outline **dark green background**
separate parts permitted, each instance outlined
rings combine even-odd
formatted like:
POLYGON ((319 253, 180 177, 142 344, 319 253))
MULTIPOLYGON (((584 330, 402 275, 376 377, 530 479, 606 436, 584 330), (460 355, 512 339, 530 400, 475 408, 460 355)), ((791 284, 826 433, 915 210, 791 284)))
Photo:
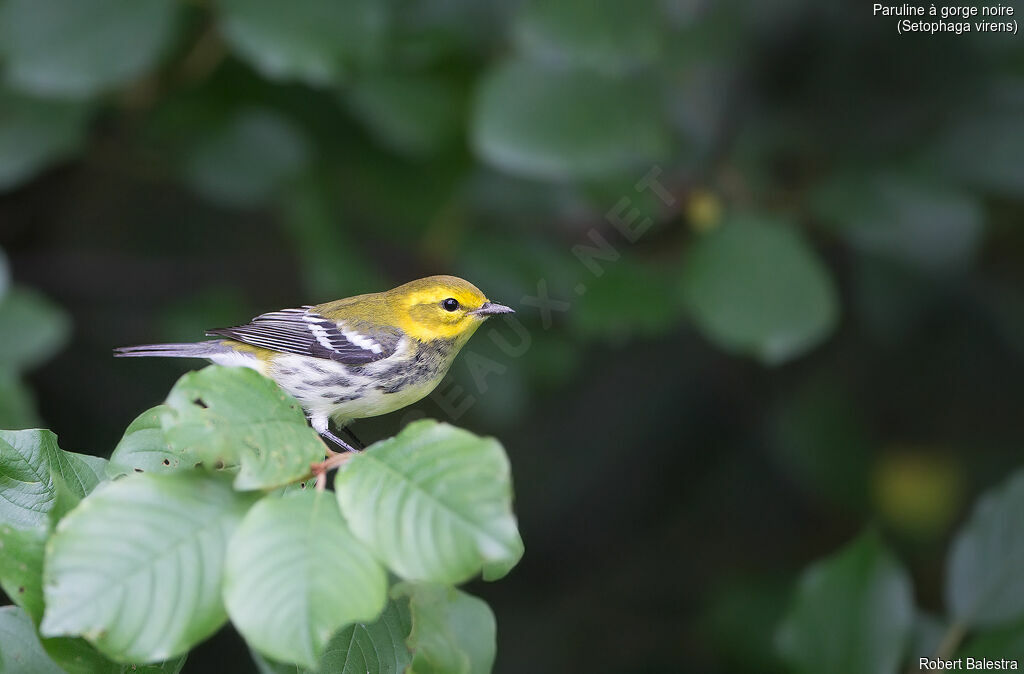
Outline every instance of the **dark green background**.
MULTIPOLYGON (((441 390, 458 386, 476 402, 456 421, 431 399, 416 406, 422 413, 500 438, 511 456, 525 557, 508 579, 467 588, 490 603, 498 617, 498 672, 759 672, 780 670, 772 639, 800 570, 874 524, 913 575, 917 605, 940 614, 946 546, 974 497, 1020 465, 1024 392, 1024 54, 1019 37, 997 34, 898 36, 895 19, 871 16, 870 3, 745 2, 327 2, 120 0, 0 0, 0 242, 16 285, 41 290, 54 306, 31 302, 26 315, 0 305, 0 407, 9 426, 42 424, 58 433, 63 449, 106 456, 135 415, 160 401, 189 362, 113 361, 110 348, 131 343, 199 340, 205 328, 236 324, 265 311, 384 289, 430 273, 458 273, 514 308, 531 341, 521 358, 501 352, 489 332, 520 341, 511 326, 493 320, 472 340, 441 390), (635 242, 628 242, 606 217, 623 198, 654 224, 635 242), (595 231, 618 252, 598 277, 572 250, 593 245, 595 231), (61 310, 71 318, 66 345, 39 366, 9 354, 61 341, 61 310), (655 166, 672 197, 670 206, 633 186, 655 166), (534 302, 540 282, 564 306, 547 326, 534 302), (39 411, 16 409, 22 371, 39 411)), ((190 655, 185 672, 237 670, 245 645, 228 629, 190 655)), ((354 425, 367 443, 394 434, 410 416, 400 413, 354 425)))

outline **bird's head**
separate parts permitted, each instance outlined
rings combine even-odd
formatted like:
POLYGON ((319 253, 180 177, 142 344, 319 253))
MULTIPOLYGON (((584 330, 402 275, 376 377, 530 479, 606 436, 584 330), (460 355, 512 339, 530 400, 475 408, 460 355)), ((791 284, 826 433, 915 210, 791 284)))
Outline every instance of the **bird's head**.
POLYGON ((458 277, 440 275, 428 277, 407 283, 388 292, 398 314, 399 325, 408 335, 424 341, 440 338, 468 338, 488 316, 515 312, 509 307, 489 301, 485 295, 472 284, 458 277))

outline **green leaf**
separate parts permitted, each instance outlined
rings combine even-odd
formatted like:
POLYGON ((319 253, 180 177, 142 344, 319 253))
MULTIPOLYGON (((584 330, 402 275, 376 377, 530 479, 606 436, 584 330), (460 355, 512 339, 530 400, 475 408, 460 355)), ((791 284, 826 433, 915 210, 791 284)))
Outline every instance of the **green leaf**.
POLYGON ((1018 358, 1024 359, 1024 297, 1012 282, 1008 284, 998 283, 987 283, 984 291, 976 296, 976 300, 985 310, 988 317, 986 321, 998 334, 1003 342, 1014 351, 1018 358))
POLYGON ((84 97, 131 81, 152 68, 172 37, 176 4, 171 0, 6 0, 0 7, 0 54, 4 57, 7 80, 19 89, 48 96, 84 97))
POLYGON ((311 477, 309 479, 298 482, 294 482, 274 490, 269 491, 267 495, 271 497, 284 497, 299 492, 303 492, 308 489, 312 489, 315 485, 315 478, 311 477))
POLYGON ((200 193, 211 200, 231 206, 238 206, 259 204, 274 196, 283 186, 303 169, 309 160, 310 150, 307 140, 293 123, 278 113, 263 109, 246 109, 239 112, 205 136, 188 152, 183 170, 185 180, 200 193))
POLYGON ((277 498, 265 499, 251 509, 230 541, 226 562, 224 600, 233 623, 253 648, 273 659, 315 668, 325 647, 335 633, 346 624, 374 619, 381 613, 387 598, 387 579, 384 571, 373 557, 349 531, 333 497, 323 492, 304 491, 277 498))
POLYGON ((777 653, 773 632, 780 622, 793 589, 792 583, 775 578, 773 573, 760 569, 755 576, 738 575, 730 571, 721 572, 704 591, 707 610, 695 627, 695 634, 721 661, 721 671, 767 674, 786 672, 777 653))
POLYGON ((47 430, 32 429, 19 431, 0 431, 0 520, 19 528, 30 528, 47 522, 47 515, 57 502, 57 490, 54 477, 62 478, 71 493, 83 498, 103 479, 106 461, 102 458, 66 452, 58 447, 56 435, 47 430))
POLYGON ((944 619, 939 618, 922 611, 916 611, 910 640, 907 653, 913 663, 917 657, 930 656, 938 652, 942 645, 943 638, 948 634, 949 626, 944 619))
MULTIPOLYGON (((86 489, 72 488, 60 474, 53 473, 52 477, 54 492, 54 498, 53 505, 47 515, 47 522, 51 533, 63 517, 78 505, 84 496, 93 491, 101 482, 86 489)), ((93 457, 86 457, 96 459, 94 468, 98 477, 105 474, 105 468, 106 460, 93 457)))
POLYGON ((484 160, 505 171, 543 179, 596 178, 648 166, 668 155, 670 140, 657 93, 651 83, 640 77, 620 78, 582 70, 559 70, 523 61, 510 61, 497 66, 484 79, 477 98, 472 126, 472 139, 477 152, 484 160))
POLYGON ((141 413, 127 428, 124 435, 112 454, 107 468, 108 476, 113 477, 138 472, 168 473, 183 469, 192 469, 199 460, 188 451, 175 451, 168 443, 161 421, 162 417, 172 410, 166 405, 159 405, 141 413))
MULTIPOLYGON (((10 285, 10 272, 8 260, 2 249, 0 249, 0 299, 6 294, 10 285)), ((0 89, 0 95, 2 95, 2 89, 0 89)))
POLYGON ((84 639, 78 638, 59 637, 42 639, 42 647, 50 658, 69 674, 120 674, 130 666, 114 663, 103 656, 84 639))
POLYGON ((46 542, 62 517, 81 500, 81 496, 73 492, 61 475, 50 472, 54 491, 54 499, 45 521, 28 529, 18 529, 8 524, 0 523, 0 585, 12 600, 24 609, 36 624, 40 623, 44 612, 43 581, 42 577, 46 542))
POLYGON ((822 218, 835 224, 846 240, 862 251, 907 263, 914 268, 935 273, 947 273, 965 268, 973 259, 983 232, 983 211, 976 198, 947 184, 913 174, 888 173, 866 178, 855 176, 840 176, 824 184, 813 197, 812 204, 822 218))
POLYGON ((22 609, 11 606, 0 607, 0 672, 42 674, 63 674, 62 670, 48 657, 42 647, 31 619, 22 609))
POLYGON ((0 301, 0 368, 16 371, 28 370, 47 360, 63 347, 70 335, 70 320, 65 311, 36 291, 15 286, 0 301))
POLYGON ((696 241, 684 261, 682 293, 684 302, 697 326, 706 337, 725 350, 754 356, 767 364, 778 364, 797 356, 823 340, 835 327, 838 311, 835 287, 825 268, 794 227, 786 222, 760 216, 739 216, 696 241))
POLYGON ((11 429, 25 429, 37 427, 41 425, 32 393, 19 376, 15 373, 8 370, 0 370, 0 428, 11 429))
POLYGON ((354 114, 358 116, 380 142, 398 152, 413 156, 430 155, 449 147, 458 139, 465 114, 466 94, 456 83, 432 74, 398 74, 392 73, 365 77, 356 82, 347 93, 347 100, 354 114))
POLYGON ((412 653, 411 674, 490 674, 496 654, 496 627, 493 612, 484 601, 450 587, 432 584, 399 583, 392 591, 394 598, 408 596, 412 627, 407 643, 412 653))
POLYGON ((318 669, 322 672, 384 674, 404 672, 410 663, 410 654, 404 642, 412 629, 408 605, 405 601, 390 601, 378 619, 373 623, 352 625, 338 632, 325 649, 318 669))
POLYGON ((1020 572, 1024 565, 1024 537, 1019 529, 1024 518, 1024 471, 1018 471, 999 487, 988 492, 979 499, 970 518, 957 534, 950 549, 946 582, 946 602, 953 619, 965 626, 996 626, 1024 616, 1024 579, 1020 572))
POLYGON ((512 490, 508 460, 501 445, 492 438, 481 438, 466 431, 428 419, 409 424, 398 436, 376 443, 347 462, 337 473, 335 487, 341 508, 353 532, 393 571, 404 579, 456 583, 466 580, 483 569, 485 579, 495 579, 507 573, 521 557, 523 548, 511 506, 512 490))
POLYGON ((996 628, 973 634, 957 652, 956 657, 968 658, 993 660, 999 658, 1007 658, 1019 662, 1024 659, 1024 621, 1017 621, 1000 628, 996 628))
POLYGON ((546 62, 582 66, 615 73, 651 63, 656 60, 662 49, 665 21, 655 0, 643 0, 626 3, 619 0, 562 0, 558 2, 543 0, 533 0, 524 4, 515 24, 513 36, 520 50, 546 62))
POLYGON ((90 109, 89 104, 78 102, 52 101, 17 93, 0 85, 0 190, 9 189, 31 178, 48 166, 76 152, 83 142, 90 109))
POLYGON ((407 600, 392 601, 388 602, 380 617, 373 623, 357 623, 344 628, 335 634, 325 648, 317 667, 311 670, 298 666, 271 661, 255 651, 250 652, 261 674, 304 674, 311 671, 344 674, 396 674, 405 672, 411 661, 405 641, 411 631, 411 621, 407 600))
POLYGON ((868 335, 875 340, 884 343, 897 344, 929 317, 929 311, 941 298, 942 286, 935 283, 935 279, 892 257, 861 253, 853 262, 852 274, 853 307, 868 335))
POLYGON ((796 672, 859 674, 887 674, 897 672, 912 632, 914 616, 912 589, 908 576, 875 533, 866 533, 829 558, 812 565, 802 574, 794 601, 778 633, 778 643, 781 654, 796 672))
POLYGON ((217 630, 227 617, 220 598, 226 544, 253 498, 234 492, 224 479, 198 472, 163 475, 137 474, 104 484, 62 520, 47 547, 44 580, 46 610, 40 629, 44 636, 83 636, 108 657, 120 662, 152 662, 179 656, 217 630))
POLYGON ((288 11, 282 13, 280 4, 271 0, 222 0, 218 4, 221 14, 220 20, 222 32, 237 54, 271 79, 299 79, 314 85, 329 85, 340 80, 353 66, 373 63, 378 60, 387 21, 386 4, 370 0, 337 0, 330 2, 315 0, 296 0, 289 3, 288 11))
POLYGON ((57 637, 42 640, 42 645, 47 654, 68 674, 178 674, 183 667, 186 659, 185 655, 160 663, 145 665, 116 663, 107 659, 85 640, 80 638, 57 637))
POLYGON ((250 655, 256 667, 258 674, 305 674, 312 671, 293 664, 279 663, 269 660, 254 650, 250 649, 250 655))
POLYGON ((955 115, 954 123, 936 143, 934 159, 950 177, 982 190, 1010 198, 1019 198, 1024 191, 1024 167, 1019 159, 1024 151, 1024 121, 1019 110, 999 109, 993 112, 975 114, 955 115))
POLYGON ((34 505, 43 510, 29 510, 33 517, 40 511, 43 515, 42 519, 27 528, 20 528, 0 521, 0 585, 10 598, 27 612, 37 625, 44 613, 42 572, 47 539, 61 518, 98 484, 105 463, 103 459, 67 453, 56 447, 55 437, 48 431, 31 430, 22 432, 1 431, 11 441, 0 440, 10 448, 5 452, 0 443, 0 466, 5 463, 14 469, 6 471, 12 480, 0 492, 0 503, 8 499, 22 507, 34 505), (25 489, 26 484, 18 480, 35 474, 44 475, 39 484, 44 490, 25 489), (66 475, 73 480, 73 487, 61 476, 66 475))
POLYGON ((8 524, 0 524, 0 586, 7 595, 30 616, 34 623, 38 623, 42 618, 44 607, 41 575, 46 541, 49 533, 46 526, 41 525, 28 529, 17 529, 8 524))
POLYGON ((234 485, 237 490, 268 489, 284 485, 308 475, 311 462, 323 460, 324 446, 317 434, 308 425, 301 407, 271 380, 248 368, 211 366, 197 372, 191 372, 180 378, 171 391, 166 402, 169 411, 162 415, 162 424, 168 441, 173 450, 203 462, 208 467, 240 465, 234 485))
POLYGON ((875 445, 864 419, 860 417, 861 410, 844 385, 829 373, 823 376, 812 376, 780 400, 771 423, 771 449, 781 471, 797 485, 826 503, 842 506, 850 513, 863 514, 869 501, 870 468, 872 464, 875 445))
POLYGON ((143 674, 179 674, 182 670, 186 661, 187 655, 183 655, 158 663, 142 665, 130 665, 123 667, 123 674, 134 674, 140 672, 143 674))

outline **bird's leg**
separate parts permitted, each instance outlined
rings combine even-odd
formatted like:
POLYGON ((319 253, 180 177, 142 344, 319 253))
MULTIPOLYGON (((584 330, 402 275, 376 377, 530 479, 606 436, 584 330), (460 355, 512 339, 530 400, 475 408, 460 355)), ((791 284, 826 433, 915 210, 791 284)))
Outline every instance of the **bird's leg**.
MULTIPOLYGON (((344 452, 358 453, 360 450, 343 440, 327 428, 323 430, 319 434, 345 451, 344 452)), ((328 455, 333 456, 338 452, 333 452, 328 447, 328 455)))
POLYGON ((342 429, 350 438, 353 442, 355 447, 356 445, 360 451, 365 449, 365 444, 354 433, 349 426, 344 426, 342 429))
POLYGON ((356 454, 360 451, 334 434, 330 429, 327 417, 311 416, 310 421, 311 425, 322 438, 331 442, 345 451, 339 453, 334 451, 325 443, 325 449, 328 456, 324 461, 311 463, 311 471, 316 478, 316 489, 321 491, 326 488, 326 475, 329 470, 338 466, 356 454))
POLYGON ((333 451, 325 442, 325 449, 328 456, 324 461, 318 462, 311 463, 311 471, 316 477, 316 489, 322 491, 326 489, 326 480, 327 472, 332 468, 336 467, 353 456, 359 451, 333 434, 330 430, 325 430, 320 432, 321 436, 329 440, 346 451, 340 452, 333 451))
MULTIPOLYGON (((311 427, 323 438, 329 441, 346 452, 358 452, 358 450, 337 436, 330 430, 328 417, 317 415, 310 415, 309 420, 311 427)), ((325 443, 326 452, 328 456, 333 457, 338 453, 333 450, 325 443)))

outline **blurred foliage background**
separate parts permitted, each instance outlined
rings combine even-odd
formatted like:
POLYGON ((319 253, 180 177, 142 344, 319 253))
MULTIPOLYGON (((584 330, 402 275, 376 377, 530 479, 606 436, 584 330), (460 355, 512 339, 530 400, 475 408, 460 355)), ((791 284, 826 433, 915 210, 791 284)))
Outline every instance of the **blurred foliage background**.
MULTIPOLYGON (((293 0, 0 0, 0 288, 0 428, 44 425, 58 432, 63 448, 108 456, 131 418, 163 398, 185 363, 111 360, 114 345, 200 339, 204 329, 240 323, 263 311, 380 290, 429 273, 456 273, 519 310, 513 322, 492 322, 475 337, 436 396, 409 413, 360 422, 354 429, 366 442, 388 436, 419 413, 500 437, 512 458, 526 558, 508 580, 469 588, 491 604, 499 620, 498 672, 784 672, 773 640, 802 568, 874 525, 909 570, 920 612, 941 614, 945 548, 975 495, 1020 465, 1024 385, 1024 57, 1019 38, 1004 34, 896 35, 895 19, 874 17, 865 3, 655 1, 293 0)), ((224 632, 190 656, 185 672, 215 671, 248 658, 239 637, 224 632)))

